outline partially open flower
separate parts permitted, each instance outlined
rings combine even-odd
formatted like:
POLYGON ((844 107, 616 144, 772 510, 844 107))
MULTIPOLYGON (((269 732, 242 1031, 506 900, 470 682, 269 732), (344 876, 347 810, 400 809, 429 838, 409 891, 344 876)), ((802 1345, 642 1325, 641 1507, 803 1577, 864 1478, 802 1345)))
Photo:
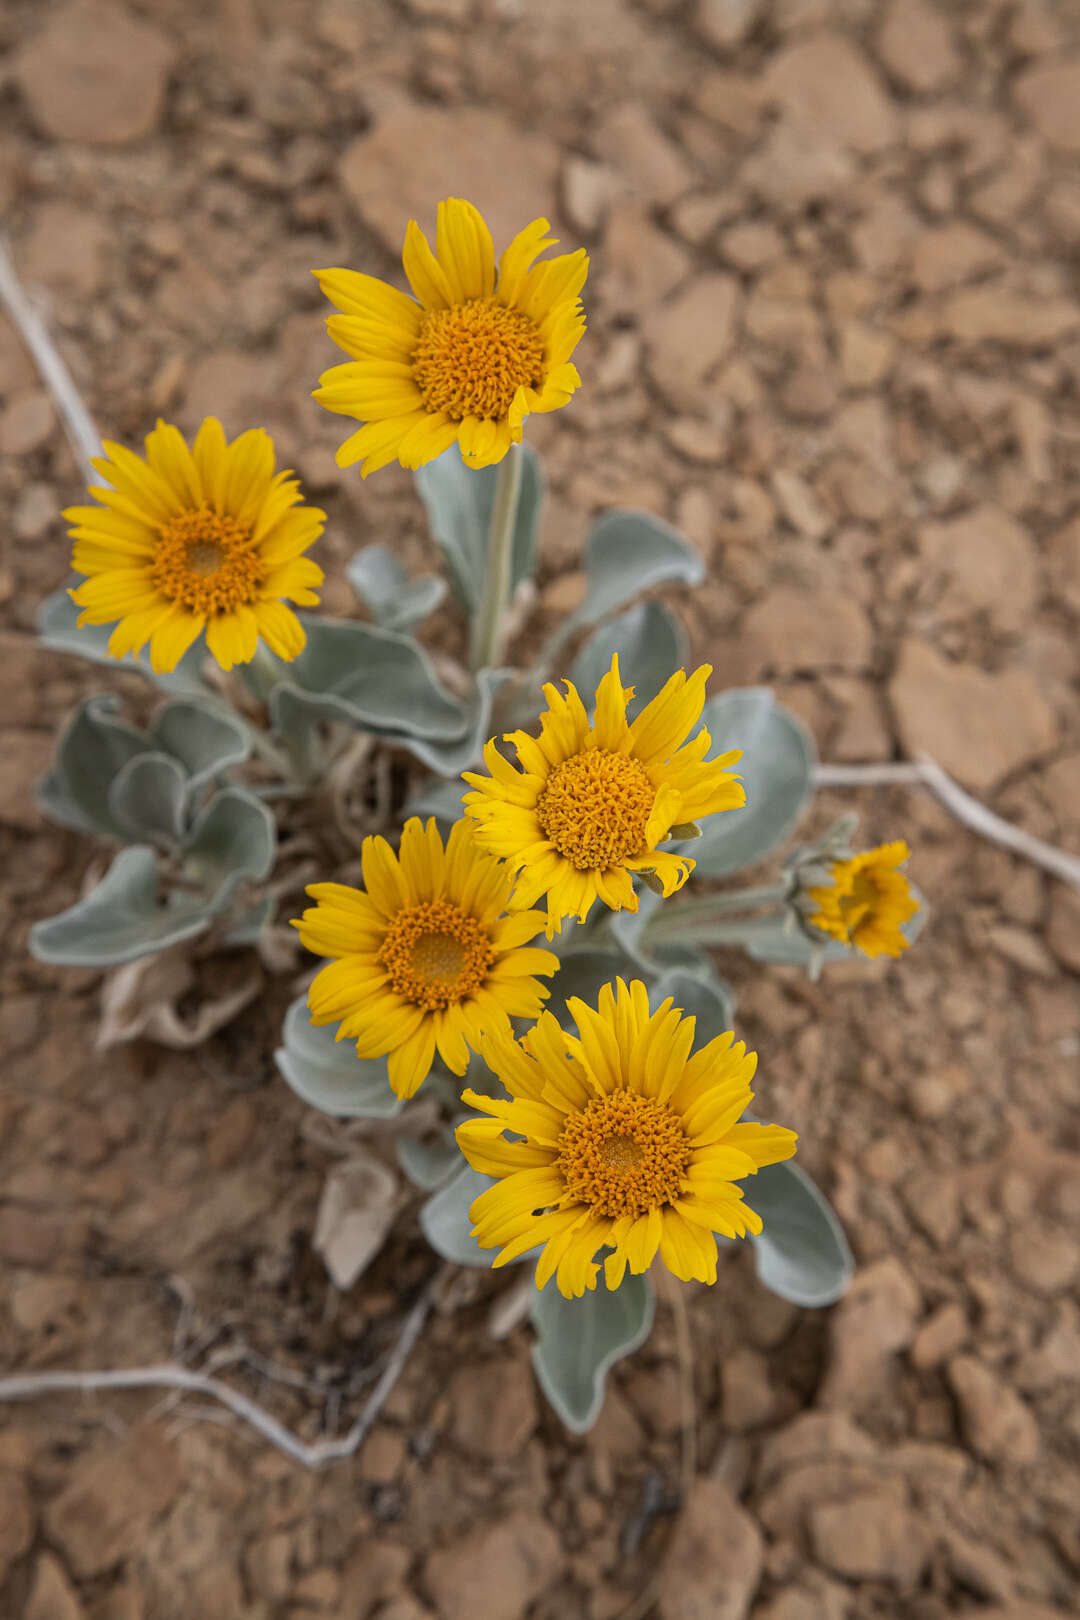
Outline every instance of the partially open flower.
POLYGON ((805 922, 844 944, 853 946, 868 956, 899 956, 909 945, 900 928, 920 910, 904 874, 897 869, 911 854, 905 841, 899 840, 832 863, 829 884, 806 889, 806 898, 818 908, 806 910, 805 922))
POLYGON ((586 326, 579 299, 589 265, 584 250, 533 263, 553 242, 546 219, 536 219, 513 239, 496 268, 491 233, 475 206, 452 197, 439 204, 435 254, 416 221, 408 222, 402 261, 414 298, 371 276, 340 268, 314 272, 324 293, 341 313, 328 319, 328 333, 352 359, 325 372, 314 397, 329 410, 365 422, 337 451, 341 467, 361 461, 363 477, 397 459, 405 468, 420 468, 457 442, 468 465, 479 469, 499 462, 522 437, 522 424, 529 412, 551 412, 566 404, 581 381, 570 359, 586 326))
POLYGON ((505 915, 512 885, 505 868, 477 847, 468 821, 456 822, 444 847, 435 822, 412 817, 405 826, 397 856, 383 837, 365 838, 361 852, 365 891, 334 883, 313 884, 306 891, 318 904, 293 923, 310 952, 335 959, 318 973, 309 991, 310 1020, 317 1026, 340 1022, 337 1038, 353 1038, 360 1059, 387 1056, 389 1084, 399 1097, 412 1096, 430 1071, 436 1048, 449 1070, 462 1075, 484 1032, 510 1032, 510 1017, 537 1018, 550 991, 534 975, 550 976, 558 970, 557 956, 527 944, 544 928, 541 912, 505 915))
POLYGON ((535 1281, 541 1289, 553 1275, 563 1296, 576 1297, 596 1287, 599 1248, 613 1249, 604 1264, 607 1288, 618 1288, 627 1270, 643 1274, 657 1255, 680 1280, 716 1281, 718 1233, 734 1238, 761 1232, 763 1223, 734 1183, 794 1154, 797 1134, 785 1127, 739 1121, 749 1104, 756 1058, 728 1031, 690 1056, 696 1025, 667 999, 653 1012, 643 983, 604 986, 595 1010, 574 997, 567 1003, 580 1033, 569 1036, 550 1012, 518 1043, 505 1033, 484 1039, 481 1055, 510 1094, 510 1101, 465 1091, 462 1098, 486 1116, 459 1125, 456 1139, 472 1168, 499 1181, 476 1199, 469 1210, 478 1244, 500 1249, 492 1264, 499 1267, 543 1244, 535 1281))
POLYGON ((63 514, 73 526, 73 569, 90 577, 70 594, 82 611, 78 624, 103 625, 117 621, 107 649, 117 659, 150 643, 151 666, 157 674, 171 672, 205 628, 208 651, 224 670, 253 659, 260 636, 281 659, 292 660, 305 647, 305 631, 285 601, 317 606, 323 571, 304 554, 321 533, 326 514, 300 503, 299 483, 285 472, 275 473, 274 446, 264 429, 251 429, 228 445, 220 421, 205 419, 190 450, 177 428, 160 421, 146 439, 146 460, 119 444, 105 442, 106 456, 92 462, 110 486, 89 489, 100 505, 70 507, 63 514))
POLYGON ((729 769, 742 755, 737 749, 706 763, 711 738, 704 727, 686 741, 701 715, 710 666, 702 666, 690 676, 679 670, 631 724, 625 714, 634 689, 622 687, 617 656, 597 689, 593 724, 575 687, 567 680, 565 698, 553 684, 543 688, 551 708, 541 716, 538 740, 521 730, 506 736, 515 747, 521 769, 506 761, 493 741, 486 745, 483 758, 490 775, 463 773, 475 790, 463 799, 467 814, 478 822, 477 840, 519 874, 513 905, 528 908, 546 893, 549 938, 569 914, 583 922, 597 896, 612 909, 638 910, 631 874, 653 873, 666 897, 683 886, 694 861, 658 848, 678 826, 745 803, 743 784, 729 769))

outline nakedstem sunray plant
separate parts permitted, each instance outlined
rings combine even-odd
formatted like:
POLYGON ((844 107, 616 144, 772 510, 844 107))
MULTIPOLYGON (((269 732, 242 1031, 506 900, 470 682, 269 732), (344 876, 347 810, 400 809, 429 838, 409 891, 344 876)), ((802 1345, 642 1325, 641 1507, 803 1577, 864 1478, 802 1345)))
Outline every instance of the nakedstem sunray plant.
POLYGON ((904 874, 897 870, 911 855, 906 842, 898 840, 832 864, 830 884, 808 888, 807 897, 817 905, 817 911, 807 914, 806 922, 844 944, 850 944, 869 957, 898 956, 910 946, 901 929, 920 909, 904 874))
POLYGON ((458 821, 451 830, 445 849, 434 820, 406 822, 397 856, 381 836, 365 839, 362 856, 366 892, 333 883, 311 885, 306 892, 318 903, 294 923, 303 944, 315 954, 334 959, 318 973, 308 995, 314 1025, 339 1024, 338 1037, 353 1039, 361 1059, 387 1055, 389 1085, 399 1097, 411 1097, 429 1073, 436 1050, 451 1072, 464 1075, 470 1050, 477 1051, 483 1033, 501 1030, 510 1035, 510 1017, 537 1018, 549 991, 535 975, 553 976, 560 964, 555 954, 528 944, 545 927, 542 913, 526 911, 506 915, 512 887, 506 868, 476 847, 468 822, 458 821))
POLYGON ((541 715, 539 739, 520 729, 506 737, 517 753, 518 768, 503 758, 494 740, 483 751, 489 776, 466 772, 463 779, 476 790, 464 796, 465 812, 477 822, 477 842, 505 860, 517 879, 513 904, 529 908, 546 895, 549 938, 569 915, 583 923, 597 898, 613 910, 638 910, 633 873, 654 875, 665 898, 685 884, 694 860, 656 847, 703 817, 745 804, 744 786, 729 768, 742 757, 738 749, 706 763, 711 737, 704 727, 687 743, 687 738, 700 719, 710 666, 674 673, 657 696, 628 724, 626 710, 634 689, 622 687, 617 654, 597 690, 592 724, 575 686, 567 680, 565 697, 552 684, 543 687, 550 708, 541 715))
POLYGON ((569 401, 581 380, 570 359, 586 327, 579 297, 589 268, 585 250, 534 263, 554 242, 546 219, 537 218, 516 236, 501 256, 497 275, 492 237, 478 209, 463 199, 449 198, 438 205, 435 253, 415 220, 408 222, 402 261, 414 298, 369 275, 343 268, 315 271, 325 295, 341 313, 328 319, 328 334, 353 358, 326 371, 314 396, 327 409, 366 423, 340 447, 336 460, 344 467, 361 460, 363 477, 395 460, 408 469, 421 467, 457 443, 468 466, 479 469, 499 462, 520 439, 527 414, 555 412, 569 401))
POLYGON ((536 570, 543 481, 537 456, 521 443, 527 414, 561 409, 580 384, 572 358, 584 330, 585 251, 542 258, 554 243, 542 218, 518 233, 497 263, 488 227, 472 204, 452 197, 439 204, 434 252, 412 220, 402 258, 413 296, 353 269, 316 272, 337 310, 329 331, 351 359, 323 375, 318 401, 361 424, 337 455, 366 476, 394 461, 411 468, 469 630, 469 667, 446 677, 410 629, 445 596, 442 579, 411 580, 387 546, 365 547, 347 571, 378 622, 293 612, 317 606, 322 570, 306 554, 324 527, 258 428, 230 442, 212 417, 191 443, 160 421, 141 455, 107 443, 94 505, 69 508, 80 585, 45 604, 45 642, 99 661, 129 656, 170 695, 143 730, 127 723, 111 698, 89 698, 64 729, 40 802, 59 822, 125 843, 97 888, 30 936, 42 960, 85 966, 129 965, 166 950, 269 947, 277 896, 295 884, 298 845, 306 862, 325 815, 327 881, 313 884, 296 936, 322 963, 287 1011, 276 1064, 303 1102, 336 1117, 394 1121, 396 1167, 427 1192, 419 1225, 444 1260, 487 1268, 533 1263, 534 1362, 543 1389, 570 1428, 586 1430, 599 1412, 607 1368, 643 1342, 653 1318, 650 1266, 712 1284, 724 1240, 748 1239, 761 1280, 798 1306, 828 1305, 846 1291, 854 1262, 834 1213, 793 1158, 795 1132, 746 1118, 755 1059, 734 1036, 734 995, 703 946, 741 946, 753 960, 821 967, 857 953, 900 955, 925 914, 899 868, 907 845, 855 852, 852 816, 786 858, 779 883, 681 894, 690 879, 727 878, 778 851, 813 793, 816 757, 807 731, 762 688, 707 695, 708 665, 686 672, 683 632, 660 601, 633 602, 663 581, 700 586, 705 569, 684 536, 646 513, 604 513, 584 539, 585 597, 523 669, 508 672, 503 652, 511 596, 536 570), (361 884, 329 865, 359 847, 361 884), (202 648, 221 669, 250 665, 235 684, 208 670, 202 648))
POLYGON ((73 568, 89 578, 70 594, 82 611, 78 625, 117 624, 107 650, 117 659, 149 643, 153 671, 170 673, 205 629, 208 650, 223 670, 253 660, 260 636, 281 659, 293 660, 305 645, 304 631, 285 601, 316 606, 324 571, 304 554, 323 531, 325 513, 300 503, 299 482, 276 470, 273 443, 264 429, 251 429, 229 444, 219 421, 207 418, 189 449, 178 429, 160 420, 147 438, 145 460, 118 444, 105 442, 106 456, 93 462, 110 486, 89 489, 99 505, 70 507, 63 514, 73 526, 73 568))
POLYGON ((739 1121, 751 1101, 756 1058, 727 1031, 691 1055, 696 1023, 666 999, 653 1011, 643 982, 603 987, 596 1009, 573 997, 567 1005, 579 1032, 571 1036, 546 1012, 520 1042, 501 1034, 484 1038, 482 1057, 510 1094, 509 1102, 466 1089, 462 1099, 487 1116, 458 1126, 457 1141, 473 1169, 499 1179, 470 1208, 477 1243, 500 1249, 492 1264, 498 1267, 543 1244, 535 1281, 541 1289, 553 1275, 561 1294, 572 1298, 596 1287, 598 1249, 611 1248, 603 1267, 607 1288, 617 1290, 627 1271, 643 1274, 656 1256, 680 1280, 714 1283, 717 1272, 716 1232, 731 1238, 762 1231, 762 1222, 735 1182, 794 1155, 797 1134, 780 1126, 739 1121))

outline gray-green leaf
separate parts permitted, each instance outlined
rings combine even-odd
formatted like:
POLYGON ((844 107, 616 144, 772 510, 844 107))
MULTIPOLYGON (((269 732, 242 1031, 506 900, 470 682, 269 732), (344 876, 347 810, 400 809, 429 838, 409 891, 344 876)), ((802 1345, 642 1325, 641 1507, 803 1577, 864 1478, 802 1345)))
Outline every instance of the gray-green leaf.
POLYGON ((405 630, 425 617, 442 601, 446 590, 445 582, 437 575, 423 575, 411 580, 397 557, 384 545, 369 545, 356 554, 346 566, 346 576, 369 608, 380 626, 393 630, 405 630))
POLYGON ((708 958, 702 955, 697 971, 680 968, 669 968, 658 977, 652 986, 650 999, 653 1006, 671 995, 677 1008, 696 1019, 695 1050, 718 1036, 732 1030, 734 1024, 735 1008, 734 994, 730 986, 715 972, 708 958))
POLYGON ((494 1180, 473 1170, 464 1163, 461 1170, 422 1206, 419 1216, 421 1228, 431 1247, 443 1258, 458 1264, 490 1268, 497 1253, 496 1249, 481 1249, 472 1235, 472 1224, 467 1211, 480 1194, 495 1184, 494 1180))
POLYGON ((300 615, 308 637, 305 649, 291 664, 281 666, 282 676, 271 697, 271 712, 278 727, 288 732, 318 719, 348 723, 365 730, 448 741, 460 739, 470 723, 469 707, 444 690, 426 653, 410 636, 355 621, 336 621, 300 615))
POLYGON ((119 702, 114 696, 94 696, 82 703, 66 724, 58 741, 54 767, 42 785, 42 805, 59 821, 124 840, 129 836, 127 827, 117 822, 110 800, 110 791, 117 774, 134 759, 150 751, 149 739, 118 716, 119 702))
POLYGON ((271 873, 276 846, 276 832, 273 818, 266 806, 247 789, 237 786, 229 786, 218 792, 197 818, 191 830, 185 853, 186 875, 214 891, 210 909, 216 913, 224 909, 241 881, 260 881, 271 873))
POLYGON ((815 756, 813 741, 803 722, 776 702, 766 687, 731 690, 706 701, 702 721, 711 734, 710 759, 737 747, 743 750, 743 758, 735 768, 744 782, 747 803, 742 808, 721 812, 703 819, 702 836, 686 848, 695 861, 698 875, 721 877, 758 862, 785 840, 812 793, 815 756))
POLYGON ((313 1027, 305 996, 292 1001, 283 1024, 283 1046, 275 1052, 275 1062, 284 1079, 305 1103, 335 1117, 391 1118, 404 1106, 390 1088, 385 1058, 363 1061, 357 1057, 353 1041, 335 1041, 336 1026, 313 1027))
POLYGON ((176 845, 184 837, 184 808, 187 795, 187 781, 182 765, 168 753, 145 752, 127 761, 116 774, 109 789, 108 802, 113 824, 129 837, 139 841, 150 839, 167 847, 176 845))
POLYGON ((397 740, 430 769, 453 780, 453 784, 466 791, 466 784, 459 782, 461 771, 481 764, 483 747, 491 735, 491 713, 494 694, 507 676, 504 670, 487 668, 477 672, 472 693, 467 702, 467 729, 460 738, 447 742, 430 739, 404 737, 392 739, 390 733, 384 733, 388 740, 397 740))
POLYGON ((748 1203, 760 1214, 765 1225, 762 1234, 751 1238, 755 1251, 756 1270, 761 1281, 775 1293, 802 1307, 819 1307, 833 1304, 847 1291, 854 1273, 854 1259, 838 1218, 812 1179, 797 1164, 785 1162, 764 1167, 744 1185, 748 1203))
POLYGON ((688 652, 687 637, 680 623, 660 602, 648 602, 638 605, 597 629, 586 641, 576 656, 570 670, 570 679, 585 697, 587 706, 601 679, 610 669, 613 654, 618 654, 622 683, 634 688, 635 696, 627 711, 631 720, 662 688, 670 676, 685 665, 688 652))
POLYGON ((462 817, 462 794, 469 789, 458 777, 448 781, 435 777, 425 781, 406 805, 406 814, 419 816, 425 819, 434 816, 444 829, 462 817))
POLYGON ((532 1318, 538 1337, 532 1360, 543 1392, 565 1425, 574 1433, 583 1434, 594 1424, 602 1408, 607 1373, 613 1365, 640 1347, 651 1331, 655 1313, 655 1297, 647 1277, 628 1274, 617 1291, 609 1291, 601 1282, 581 1298, 565 1299, 552 1279, 533 1301, 532 1318))
POLYGON ((92 662, 116 668, 133 668, 165 690, 180 693, 206 691, 200 672, 206 656, 201 635, 173 672, 159 675, 150 668, 149 660, 130 654, 119 660, 109 655, 107 649, 115 625, 77 627, 81 610, 72 602, 67 589, 63 587, 45 599, 38 610, 37 622, 40 639, 48 648, 82 657, 92 662))
POLYGON ((156 744, 179 761, 187 774, 189 791, 193 791, 228 768, 244 761, 250 753, 250 736, 238 718, 209 701, 196 698, 178 698, 164 705, 156 717, 150 733, 156 744))
POLYGON ((563 1025, 569 1027, 573 1020, 566 1004, 569 999, 576 997, 592 1007, 596 1007, 600 989, 620 977, 627 981, 640 976, 633 961, 620 950, 598 948, 568 949, 560 958, 560 967, 551 983, 551 995, 547 1007, 563 1025))
MULTIPOLYGON (((487 565, 487 541, 498 469, 494 467, 477 470, 466 467, 456 445, 415 473, 416 485, 427 510, 432 532, 444 553, 454 586, 471 618, 482 599, 487 565)), ((544 489, 540 460, 528 446, 521 446, 523 465, 511 560, 510 594, 535 572, 538 524, 544 489)))
POLYGON ((609 925, 612 936, 633 964, 634 973, 651 981, 670 972, 686 976, 711 986, 730 1011, 729 1022, 723 1028, 730 1028, 734 1015, 735 997, 731 986, 717 974, 708 953, 697 947, 663 941, 657 944, 643 937, 646 924, 665 902, 654 892, 646 888, 640 892, 638 912, 623 911, 612 915, 609 925))
POLYGON ((431 1191, 441 1186, 462 1164, 462 1156, 451 1129, 440 1136, 426 1139, 404 1136, 398 1137, 395 1147, 398 1163, 403 1171, 415 1185, 425 1191, 431 1191))
POLYGON ((126 963, 202 933, 209 924, 205 907, 184 901, 168 907, 160 904, 156 854, 152 848, 139 845, 118 853, 104 879, 90 894, 63 913, 34 925, 30 935, 30 950, 39 960, 67 965, 100 968, 126 963))
POLYGON ((648 513, 632 511, 616 511, 606 514, 593 527, 586 542, 585 565, 589 583, 584 601, 562 624, 545 649, 549 659, 577 629, 605 618, 641 592, 666 582, 679 581, 697 586, 705 578, 702 558, 677 530, 648 513))

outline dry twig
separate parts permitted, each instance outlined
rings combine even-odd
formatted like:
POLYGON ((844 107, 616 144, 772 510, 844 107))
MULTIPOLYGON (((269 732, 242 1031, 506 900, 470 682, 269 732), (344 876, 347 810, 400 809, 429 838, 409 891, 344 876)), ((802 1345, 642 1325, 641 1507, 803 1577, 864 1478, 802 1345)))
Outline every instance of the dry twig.
POLYGON ((96 484, 99 479, 91 464, 91 458, 101 454, 101 439, 73 380, 43 321, 20 282, 4 237, 0 234, 0 300, 25 341, 56 404, 67 436, 88 484, 96 484))
POLYGON ((818 787, 847 787, 867 785, 919 785, 928 787, 956 819, 989 840, 1024 857, 1074 887, 1080 889, 1080 858, 1075 857, 1014 826, 988 809, 964 790, 931 757, 923 755, 913 763, 861 765, 819 765, 814 776, 818 787))
POLYGON ((313 1469, 353 1455, 364 1441, 403 1370, 431 1310, 435 1288, 448 1266, 444 1266, 432 1276, 406 1317, 397 1340, 376 1385, 352 1427, 342 1438, 305 1443, 255 1402, 222 1381, 171 1362, 140 1368, 100 1371, 51 1371, 0 1378, 0 1401, 15 1401, 63 1391, 95 1393, 108 1389, 162 1388, 201 1394, 219 1402, 234 1415, 247 1421, 265 1438, 300 1464, 313 1469))

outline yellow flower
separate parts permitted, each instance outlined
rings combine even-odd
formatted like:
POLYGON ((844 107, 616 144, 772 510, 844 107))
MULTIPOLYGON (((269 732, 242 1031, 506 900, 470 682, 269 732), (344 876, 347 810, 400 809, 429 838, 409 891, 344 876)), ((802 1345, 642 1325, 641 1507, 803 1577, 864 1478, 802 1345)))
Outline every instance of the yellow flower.
POLYGON ((542 1288, 553 1274, 564 1297, 578 1296, 597 1284, 596 1252, 605 1245, 615 1251, 604 1260, 606 1286, 618 1289, 628 1264, 632 1273, 644 1273, 656 1254, 680 1280, 716 1281, 716 1232, 732 1238, 762 1231, 762 1221, 733 1182, 794 1154, 796 1134, 780 1126, 737 1122, 750 1102, 756 1058, 728 1031, 690 1056, 696 1022, 666 1000, 652 1013, 643 983, 603 987, 596 1010, 573 997, 568 1003, 579 1032, 577 1038, 564 1032, 550 1012, 519 1043, 503 1032, 485 1038, 481 1055, 511 1095, 508 1101, 464 1091, 463 1099, 488 1117, 467 1121, 456 1130, 459 1147, 474 1170, 500 1179, 470 1206, 475 1238, 482 1247, 500 1247, 496 1268, 543 1244, 535 1281, 542 1288))
POLYGON ((224 670, 253 659, 260 636, 277 656, 290 661, 305 647, 305 632, 285 601, 317 606, 313 588, 323 582, 323 571, 303 554, 321 534, 326 514, 300 502, 299 483, 285 472, 274 474, 274 443, 263 429, 250 430, 228 445, 221 424, 210 417, 204 421, 190 450, 177 428, 160 421, 146 439, 146 460, 118 444, 105 442, 106 456, 92 462, 111 487, 90 487, 99 505, 70 507, 63 514, 72 525, 74 570, 90 577, 69 594, 83 610, 78 624, 103 625, 118 621, 107 648, 117 659, 150 643, 151 666, 158 674, 172 671, 205 627, 208 651, 224 670))
POLYGON ((415 220, 409 222, 403 250, 403 266, 415 299, 371 276, 344 269, 316 271, 323 292, 341 313, 328 319, 329 335, 352 359, 325 372, 314 397, 328 409, 366 423, 339 448, 336 461, 343 467, 361 460, 363 477, 397 459, 407 469, 424 466, 456 441, 467 464, 478 469, 499 462, 521 437, 524 418, 531 412, 553 412, 567 403, 581 380, 570 358, 586 326, 579 299, 589 265, 584 250, 533 263, 553 242, 546 219, 536 219, 515 237, 500 259, 497 280, 492 239, 482 216, 469 202, 451 197, 438 205, 435 254, 415 220))
POLYGON ((354 1038, 360 1059, 388 1056, 389 1083, 397 1096, 411 1097, 429 1072, 436 1048, 449 1070, 462 1075, 484 1032, 510 1032, 510 1017, 537 1018, 549 991, 533 974, 553 975, 560 964, 552 952, 527 946, 544 926, 540 912, 504 916, 512 887, 505 868, 477 848, 470 825, 464 819, 453 826, 444 849, 435 821, 412 817, 404 827, 398 856, 381 836, 365 838, 361 853, 366 892, 335 883, 316 884, 306 891, 318 904, 294 923, 307 950, 335 959, 321 970, 308 991, 311 1020, 317 1026, 341 1022, 337 1038, 354 1038))
POLYGON ((702 666, 690 676, 679 670, 630 725, 625 712, 634 690, 622 688, 617 655, 596 691, 593 725, 574 685, 566 680, 566 698, 550 683, 543 688, 550 707, 542 716, 539 740, 520 730, 505 737, 515 746, 521 770, 503 758, 493 740, 486 745, 483 759, 491 776, 463 773, 476 790, 463 798, 466 813, 478 822, 477 840, 519 874, 513 905, 528 908, 546 893, 550 938, 569 914, 583 922, 597 896, 613 910, 638 908, 631 874, 647 870, 656 874, 666 897, 683 886, 694 861, 657 849, 674 827, 745 803, 743 784, 727 769, 742 757, 738 749, 705 763, 711 739, 703 727, 689 743, 685 741, 701 714, 710 666, 702 666))
POLYGON ((854 946, 868 956, 899 956, 909 945, 900 927, 920 910, 905 876, 896 869, 910 856, 908 846, 902 839, 859 854, 852 858, 834 863, 831 869, 832 885, 808 889, 808 896, 821 909, 806 918, 810 924, 847 945, 854 946))

